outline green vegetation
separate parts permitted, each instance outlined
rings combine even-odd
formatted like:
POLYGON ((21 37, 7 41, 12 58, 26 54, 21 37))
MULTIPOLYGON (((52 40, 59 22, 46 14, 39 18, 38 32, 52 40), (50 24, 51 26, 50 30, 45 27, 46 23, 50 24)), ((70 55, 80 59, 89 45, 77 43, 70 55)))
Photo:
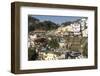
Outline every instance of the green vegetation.
POLYGON ((50 46, 50 48, 54 48, 55 49, 59 47, 59 45, 57 39, 53 39, 48 42, 48 46, 50 46))
POLYGON ((28 47, 28 60, 36 60, 38 57, 38 53, 37 53, 35 48, 30 47, 29 49, 28 47))
MULTIPOLYGON (((55 21, 49 20, 48 19, 44 20, 45 19, 41 20, 40 18, 40 20, 36 17, 35 19, 35 16, 29 15, 28 18, 28 34, 29 32, 28 36, 30 45, 27 47, 29 47, 28 50, 28 60, 40 60, 46 57, 45 54, 49 54, 47 53, 53 54, 59 56, 57 59, 59 58, 60 59, 66 59, 66 55, 68 55, 73 58, 77 58, 80 55, 82 55, 82 57, 86 57, 87 59, 88 55, 88 38, 87 36, 85 37, 82 35, 83 29, 78 31, 77 33, 76 31, 78 29, 80 29, 84 27, 81 27, 80 25, 81 23, 81 19, 79 19, 75 21, 67 21, 60 24, 55 23, 55 21), (77 27, 77 25, 79 26, 80 27, 77 27), (70 52, 69 53, 69 54, 66 53, 70 52), (76 27, 78 28, 77 29, 76 28, 76 27), (76 29, 75 31, 74 29, 76 29), (72 24, 74 25, 71 25, 72 24)), ((84 26, 85 29, 87 29, 86 23, 84 24, 85 28, 84 26)), ((55 60, 55 57, 54 58, 55 60)))
POLYGON ((36 29, 51 30, 56 29, 59 27, 58 24, 55 23, 50 21, 46 21, 40 22, 37 18, 30 16, 28 16, 28 29, 29 27, 28 32, 35 30, 36 29))
POLYGON ((88 56, 88 44, 86 44, 83 48, 83 56, 89 57, 88 56))

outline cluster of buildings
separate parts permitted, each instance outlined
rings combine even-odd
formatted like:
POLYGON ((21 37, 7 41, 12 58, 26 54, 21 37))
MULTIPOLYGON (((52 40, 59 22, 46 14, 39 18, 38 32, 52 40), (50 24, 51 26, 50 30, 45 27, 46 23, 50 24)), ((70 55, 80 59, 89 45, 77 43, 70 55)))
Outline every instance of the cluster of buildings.
MULTIPOLYGON (((63 51, 68 51, 68 49, 77 49, 82 50, 81 48, 82 44, 81 42, 83 39, 88 37, 87 18, 83 18, 77 21, 72 22, 70 25, 59 25, 61 26, 57 28, 57 29, 49 31, 41 30, 35 30, 29 33, 28 40, 28 48, 31 47, 35 47, 36 45, 37 49, 36 47, 36 51, 42 50, 42 47, 45 49, 46 49, 45 45, 47 45, 46 43, 51 40, 53 39, 51 38, 56 38, 58 42, 59 46, 59 48, 54 50, 56 50, 56 52, 60 52, 63 53, 60 57, 59 55, 60 58, 58 59, 63 58, 65 58, 65 55, 62 51, 65 50, 63 51), (39 49, 40 47, 41 49, 39 49), (52 36, 54 37, 51 37, 52 36)), ((51 53, 46 53, 41 51, 37 53, 39 53, 40 60, 55 60, 59 57, 55 54, 51 53)), ((86 40, 87 39, 85 39, 84 44, 86 40)))
POLYGON ((78 36, 87 37, 88 34, 87 29, 87 18, 83 18, 78 21, 76 21, 72 23, 69 25, 63 25, 65 26, 61 25, 62 26, 58 28, 55 32, 56 35, 61 35, 74 36, 78 36))

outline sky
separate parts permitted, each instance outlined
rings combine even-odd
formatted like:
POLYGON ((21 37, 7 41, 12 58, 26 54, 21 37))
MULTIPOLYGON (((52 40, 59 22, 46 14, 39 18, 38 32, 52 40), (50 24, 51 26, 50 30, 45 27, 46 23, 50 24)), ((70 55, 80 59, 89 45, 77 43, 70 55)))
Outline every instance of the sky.
POLYGON ((81 19, 83 17, 79 17, 75 16, 77 17, 73 16, 56 16, 44 15, 32 15, 32 17, 34 17, 40 20, 41 22, 47 20, 47 21, 51 21, 57 24, 59 24, 63 23, 67 21, 76 21, 77 19, 81 19))

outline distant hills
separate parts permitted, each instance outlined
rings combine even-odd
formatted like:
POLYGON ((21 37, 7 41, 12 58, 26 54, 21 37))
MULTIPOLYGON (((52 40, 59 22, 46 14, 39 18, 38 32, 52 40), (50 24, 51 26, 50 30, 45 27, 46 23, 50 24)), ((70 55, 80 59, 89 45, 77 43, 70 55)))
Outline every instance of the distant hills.
POLYGON ((36 29, 49 30, 57 29, 59 26, 59 25, 55 23, 50 21, 46 21, 40 22, 40 20, 34 17, 28 16, 28 32, 36 30, 36 29))
POLYGON ((42 30, 40 29, 45 30, 52 30, 56 29, 62 25, 64 27, 69 25, 74 22, 79 22, 81 20, 77 20, 72 22, 68 21, 70 22, 65 22, 60 25, 61 24, 57 24, 51 21, 45 21, 41 22, 40 20, 36 18, 31 16, 30 14, 28 17, 28 32, 29 32, 33 31, 37 29, 40 30, 38 29, 42 30))

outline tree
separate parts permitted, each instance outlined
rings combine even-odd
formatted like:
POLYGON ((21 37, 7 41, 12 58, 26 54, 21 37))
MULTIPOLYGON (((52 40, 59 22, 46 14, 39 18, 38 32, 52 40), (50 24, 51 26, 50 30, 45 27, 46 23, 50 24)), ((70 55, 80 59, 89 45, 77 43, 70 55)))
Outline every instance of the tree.
POLYGON ((69 21, 67 22, 62 23, 62 25, 67 26, 71 24, 72 22, 69 21))
POLYGON ((59 26, 55 23, 51 21, 44 21, 43 23, 46 29, 47 30, 51 30, 59 28, 57 27, 59 26))
POLYGON ((29 32, 33 31, 37 29, 50 30, 57 29, 59 27, 58 24, 55 23, 51 21, 46 21, 40 22, 40 20, 36 18, 31 16, 30 14, 28 17, 28 32, 29 32))
POLYGON ((53 39, 48 42, 48 46, 50 46, 50 48, 54 48, 55 49, 59 47, 59 43, 58 43, 57 39, 55 39, 51 38, 53 39))
POLYGON ((88 57, 88 43, 86 43, 86 44, 83 48, 83 56, 88 57))
POLYGON ((28 17, 28 21, 33 22, 39 22, 39 19, 36 18, 31 16, 30 14, 28 17))
POLYGON ((39 24, 39 19, 36 18, 31 16, 30 14, 28 17, 28 32, 32 31, 36 29, 38 22, 39 24))
POLYGON ((38 53, 36 52, 36 48, 29 47, 28 50, 28 60, 37 60, 38 58, 38 53))

